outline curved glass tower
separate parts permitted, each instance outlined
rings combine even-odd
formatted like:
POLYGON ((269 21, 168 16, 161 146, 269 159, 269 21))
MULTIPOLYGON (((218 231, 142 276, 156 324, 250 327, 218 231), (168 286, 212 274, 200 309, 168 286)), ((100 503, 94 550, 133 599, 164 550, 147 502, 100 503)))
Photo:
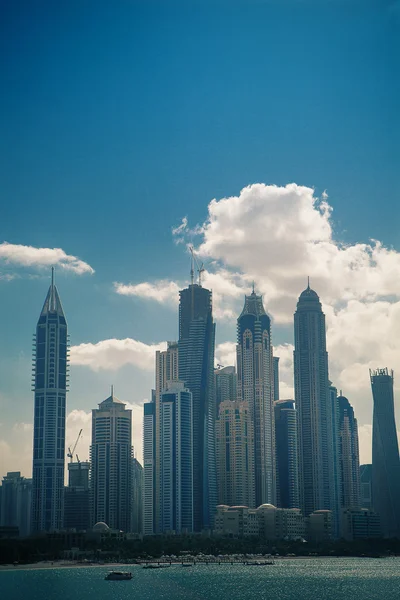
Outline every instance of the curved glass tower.
POLYGON ((64 500, 63 496, 64 490, 65 439, 68 350, 67 326, 59 295, 54 282, 54 272, 52 272, 52 281, 41 313, 37 324, 33 359, 34 363, 34 430, 33 453, 32 502, 32 532, 62 530, 63 524, 64 500))
POLYGON ((215 326, 212 314, 212 292, 193 282, 189 287, 180 291, 178 359, 179 378, 192 393, 193 401, 193 523, 194 531, 200 531, 212 527, 217 499, 214 422, 215 418, 214 357, 215 333, 215 326))
POLYGON ((254 477, 255 493, 255 507, 265 503, 276 504, 275 440, 273 401, 273 367, 270 319, 263 306, 262 297, 257 295, 254 290, 250 296, 245 296, 245 304, 237 323, 237 401, 247 401, 253 426, 254 443, 253 450, 254 477))
POLYGON ((398 442, 395 422, 393 384, 393 371, 389 372, 386 368, 370 372, 373 400, 372 471, 372 486, 373 508, 380 515, 382 531, 385 537, 400 537, 400 466, 398 442))

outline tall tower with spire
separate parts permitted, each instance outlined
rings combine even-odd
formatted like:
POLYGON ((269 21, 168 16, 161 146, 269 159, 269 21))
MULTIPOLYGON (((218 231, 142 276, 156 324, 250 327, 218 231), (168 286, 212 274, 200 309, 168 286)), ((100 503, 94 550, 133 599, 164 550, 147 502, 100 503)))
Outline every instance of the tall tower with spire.
POLYGON ((33 373, 34 408, 33 470, 32 489, 32 532, 59 530, 63 527, 63 508, 65 448, 66 404, 68 369, 68 343, 67 326, 59 295, 54 282, 54 269, 52 269, 52 280, 37 325, 34 340, 33 373))
POLYGON ((253 289, 251 295, 245 297, 245 304, 237 323, 237 400, 248 402, 253 428, 254 443, 252 460, 254 467, 254 479, 255 491, 254 496, 256 506, 266 503, 275 504, 276 500, 275 430, 274 425, 273 396, 273 365, 270 318, 265 311, 261 296, 256 295, 253 283, 253 289))
POLYGON ((193 403, 193 510, 194 532, 212 527, 217 501, 217 493, 214 426, 215 413, 214 362, 215 328, 212 312, 212 293, 201 286, 201 277, 202 267, 198 267, 199 277, 198 283, 194 283, 194 275, 191 276, 192 283, 186 288, 180 291, 179 316, 178 366, 179 378, 192 393, 193 403))
POLYGON ((294 360, 295 399, 298 418, 300 493, 300 502, 303 513, 306 517, 316 510, 326 509, 335 511, 334 518, 337 518, 335 506, 334 445, 332 415, 330 405, 328 367, 328 357, 326 347, 326 339, 325 316, 317 293, 311 289, 308 281, 307 287, 300 295, 294 319, 294 335, 295 339, 294 360))

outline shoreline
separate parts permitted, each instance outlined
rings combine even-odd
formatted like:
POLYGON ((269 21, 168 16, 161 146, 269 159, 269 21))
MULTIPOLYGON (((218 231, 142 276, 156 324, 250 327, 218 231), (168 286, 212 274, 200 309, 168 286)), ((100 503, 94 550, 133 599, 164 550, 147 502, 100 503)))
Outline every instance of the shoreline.
POLYGON ((116 567, 132 567, 137 565, 121 563, 112 563, 102 564, 94 563, 68 562, 60 562, 55 561, 51 562, 44 562, 21 564, 16 565, 8 564, 0 565, 0 572, 5 571, 30 570, 40 570, 72 568, 110 568, 111 570, 116 567))
MULTIPOLYGON (((14 564, 6 564, 0 565, 0 572, 6 571, 37 570, 62 569, 69 568, 106 568, 110 570, 117 568, 126 568, 143 567, 144 564, 158 564, 157 558, 146 562, 144 560, 142 564, 134 563, 130 564, 117 562, 100 564, 96 563, 84 563, 73 561, 63 561, 43 562, 12 565, 14 564)), ((377 557, 365 556, 280 556, 276 557, 270 557, 276 562, 297 560, 334 559, 359 559, 364 558, 368 559, 399 558, 396 556, 389 557, 381 556, 377 557)), ((204 566, 218 565, 218 562, 206 561, 196 561, 196 566, 204 566)), ((190 562, 188 561, 175 560, 170 562, 166 560, 164 564, 175 565, 182 565, 182 562, 190 562)), ((225 565, 231 565, 230 560, 222 561, 219 566, 225 565)), ((235 561, 234 564, 242 565, 242 561, 235 561)), ((163 564, 164 560, 159 563, 163 564)))

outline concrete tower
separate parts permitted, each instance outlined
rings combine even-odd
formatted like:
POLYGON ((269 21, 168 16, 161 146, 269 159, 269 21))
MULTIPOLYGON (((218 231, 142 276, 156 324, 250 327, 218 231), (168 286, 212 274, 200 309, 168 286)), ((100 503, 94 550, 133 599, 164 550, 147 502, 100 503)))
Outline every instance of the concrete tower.
POLYGON ((255 500, 256 506, 266 503, 276 504, 275 444, 274 416, 273 407, 273 368, 270 319, 264 309, 261 296, 256 295, 254 288, 252 294, 245 297, 245 304, 237 323, 237 400, 248 402, 249 409, 253 425, 254 437, 253 462, 255 471, 255 500))
POLYGON ((155 394, 155 413, 154 417, 155 435, 155 505, 154 532, 157 533, 161 531, 161 516, 160 512, 161 508, 160 484, 161 478, 160 470, 161 460, 161 395, 166 388, 169 382, 178 381, 179 374, 178 369, 178 342, 167 342, 167 350, 156 352, 155 394))
POLYGON ((220 402, 231 401, 235 401, 237 397, 237 378, 235 366, 229 366, 223 367, 219 365, 215 372, 215 385, 216 407, 216 416, 218 419, 219 411, 220 402))
POLYGON ((99 522, 105 522, 111 528, 129 532, 130 527, 132 492, 132 411, 125 409, 125 404, 115 397, 112 389, 109 397, 99 404, 99 409, 92 409, 92 430, 91 463, 92 467, 91 480, 92 524, 99 522))
POLYGON ((193 426, 192 393, 184 387, 183 382, 170 382, 161 395, 161 462, 160 466, 161 480, 161 533, 173 531, 179 534, 183 532, 193 532, 193 426))
POLYGON ((278 400, 274 402, 275 420, 275 428, 277 471, 277 486, 278 506, 281 508, 299 508, 300 501, 299 496, 298 436, 297 425, 297 412, 294 406, 294 400, 278 400))
POLYGON ((216 445, 217 465, 218 505, 244 505, 255 509, 255 492, 254 479, 255 475, 253 462, 254 446, 253 424, 250 414, 248 402, 243 402, 226 400, 219 404, 219 416, 216 422, 216 445))
POLYGON ((318 295, 308 286, 300 296, 294 318, 295 347, 294 356, 295 401, 298 416, 300 495, 300 506, 305 517, 318 510, 333 510, 336 515, 335 483, 334 468, 333 411, 330 401, 328 370, 328 357, 326 349, 326 341, 325 318, 318 295))
MULTIPOLYGON (((156 530, 156 434, 156 428, 155 409, 156 405, 155 398, 155 390, 152 390, 152 401, 144 403, 143 430, 143 535, 153 535, 156 530)), ((159 516, 159 509, 157 512, 159 516)))
POLYGON ((341 494, 340 503, 342 508, 360 508, 360 473, 359 456, 358 429, 357 420, 354 415, 354 411, 347 398, 341 395, 337 399, 339 407, 339 455, 341 490, 341 494))
POLYGON ((32 491, 32 518, 31 522, 32 532, 60 530, 63 526, 64 500, 65 431, 66 417, 66 402, 68 359, 68 345, 67 326, 59 295, 54 282, 54 270, 53 268, 51 284, 37 324, 34 346, 33 368, 34 415, 33 466, 32 491))

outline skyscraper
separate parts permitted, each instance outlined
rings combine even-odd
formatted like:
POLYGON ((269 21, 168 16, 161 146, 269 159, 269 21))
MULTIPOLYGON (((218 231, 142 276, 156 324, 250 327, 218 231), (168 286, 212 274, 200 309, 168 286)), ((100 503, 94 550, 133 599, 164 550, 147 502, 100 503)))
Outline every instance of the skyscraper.
POLYGON ((28 536, 30 532, 31 508, 32 480, 21 476, 21 472, 8 472, 3 478, 0 488, 1 492, 0 499, 0 525, 7 527, 18 527, 20 537, 28 536))
POLYGON ((333 461, 333 437, 332 412, 330 404, 328 370, 328 358, 326 347, 325 317, 317 294, 309 286, 301 293, 294 318, 294 334, 295 339, 294 362, 295 399, 298 415, 300 494, 300 501, 303 514, 307 516, 318 510, 335 510, 334 487, 335 483, 333 461))
POLYGON ((167 351, 156 351, 156 358, 155 389, 155 414, 154 418, 155 434, 155 501, 154 532, 156 533, 160 532, 161 509, 160 482, 160 471, 161 457, 160 440, 161 432, 160 428, 161 406, 161 394, 166 388, 168 382, 177 381, 179 376, 178 367, 178 343, 174 341, 172 342, 167 342, 167 351))
POLYGON ((161 421, 160 425, 161 437, 161 462, 160 466, 161 482, 161 533, 172 531, 179 533, 193 531, 193 425, 192 394, 180 381, 168 383, 166 388, 161 395, 161 421))
POLYGON ((274 392, 274 398, 273 396, 274 401, 276 401, 280 399, 279 388, 279 362, 280 358, 275 356, 273 358, 273 370, 274 392))
POLYGON ((136 458, 132 458, 132 499, 131 522, 131 532, 134 533, 141 534, 143 530, 143 467, 136 458))
POLYGON ((273 401, 273 368, 270 319, 264 309, 261 296, 256 295, 253 288, 252 294, 245 297, 245 304, 237 323, 237 399, 248 403, 253 426, 254 436, 253 462, 255 471, 255 500, 256 506, 266 503, 276 504, 275 444, 273 401))
POLYGON ((237 397, 237 378, 236 371, 234 366, 229 366, 223 367, 219 366, 215 371, 215 384, 216 406, 216 417, 218 418, 220 403, 228 400, 231 401, 235 401, 237 397))
POLYGON ((91 461, 92 468, 91 475, 91 489, 92 523, 105 522, 109 527, 129 532, 130 527, 132 492, 132 411, 125 408, 125 404, 115 397, 112 388, 110 396, 99 404, 99 409, 92 409, 92 430, 91 461))
POLYGON ((91 527, 90 514, 90 503, 89 480, 90 463, 86 461, 83 462, 78 460, 77 462, 70 462, 68 465, 68 472, 69 478, 68 487, 65 488, 64 503, 64 527, 67 529, 75 529, 79 531, 87 530, 91 527))
POLYGON ((298 459, 297 413, 295 409, 293 400, 278 400, 274 402, 275 424, 277 487, 278 506, 281 508, 299 508, 299 484, 298 459))
POLYGON ((144 403, 143 432, 143 522, 143 535, 152 535, 155 533, 156 519, 156 440, 155 409, 156 405, 155 398, 155 390, 152 390, 152 401, 144 403))
POLYGON ((367 509, 371 510, 373 509, 372 486, 372 464, 364 464, 360 466, 360 506, 367 509))
POLYGON ((341 394, 337 399, 339 408, 339 455, 341 486, 341 508, 351 508, 360 507, 360 481, 359 458, 358 431, 357 420, 354 415, 354 411, 347 398, 341 394))
POLYGON ((32 488, 32 520, 31 524, 33 532, 57 530, 63 528, 64 502, 65 426, 66 420, 66 406, 68 351, 67 325, 58 292, 54 282, 54 270, 52 270, 52 281, 36 327, 33 375, 34 407, 33 471, 32 488))
POLYGON ((199 532, 203 529, 212 527, 217 499, 214 426, 215 418, 214 363, 215 328, 212 313, 212 293, 198 284, 193 283, 180 292, 179 319, 179 378, 193 394, 193 482, 194 530, 199 532))
POLYGON ((255 496, 253 454, 254 443, 253 426, 247 401, 242 402, 226 400, 219 404, 219 416, 216 422, 216 446, 218 493, 218 504, 224 504, 229 506, 242 505, 255 508, 255 496))
POLYGON ((380 516, 383 535, 387 537, 400 537, 400 466, 398 442, 396 429, 394 409, 393 380, 393 371, 389 372, 387 368, 370 371, 373 400, 372 470, 372 483, 373 505, 374 509, 380 516))
POLYGON ((329 456, 331 470, 333 483, 331 487, 331 510, 333 511, 332 520, 332 531, 335 538, 339 538, 341 534, 340 528, 341 526, 341 510, 342 482, 340 468, 340 442, 339 419, 339 408, 337 388, 330 383, 329 390, 329 401, 328 405, 330 412, 331 421, 332 447, 332 451, 329 456))

